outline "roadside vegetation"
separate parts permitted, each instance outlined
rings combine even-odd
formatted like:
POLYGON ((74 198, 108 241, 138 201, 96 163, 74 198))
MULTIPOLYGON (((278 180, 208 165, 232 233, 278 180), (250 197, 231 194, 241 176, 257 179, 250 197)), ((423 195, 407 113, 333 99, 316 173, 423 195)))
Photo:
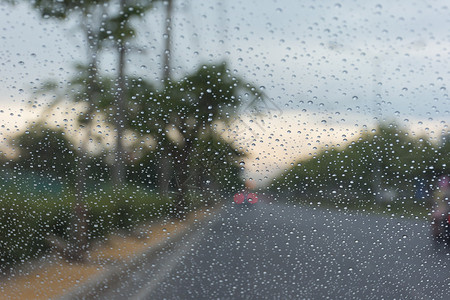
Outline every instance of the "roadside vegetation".
POLYGON ((177 69, 177 76, 173 76, 170 56, 174 50, 171 42, 173 1, 107 0, 79 1, 63 1, 43 0, 30 2, 4 0, 10 5, 28 5, 45 21, 75 24, 73 38, 81 38, 77 43, 85 57, 73 62, 66 78, 40 78, 38 85, 31 88, 30 108, 42 107, 42 101, 47 101, 46 106, 24 131, 10 137, 5 143, 8 149, 0 156, 2 185, 0 203, 1 234, 0 241, 0 265, 4 266, 30 259, 52 247, 68 260, 82 262, 88 249, 89 241, 103 236, 113 230, 130 227, 152 218, 170 215, 182 220, 191 209, 219 200, 221 191, 241 185, 239 162, 245 157, 245 152, 223 136, 223 129, 244 109, 254 109, 266 99, 264 93, 250 82, 236 74, 226 60, 199 61, 188 70, 177 69), (159 40, 154 37, 148 38, 143 30, 145 21, 163 15, 164 21, 159 40), (160 64, 151 62, 161 58, 160 73, 130 64, 130 57, 145 53, 151 66, 160 64), (146 51, 141 51, 141 42, 147 43, 156 43, 146 51), (110 60, 114 68, 102 67, 102 60, 110 60), (58 121, 51 117, 61 112, 66 114, 58 121))
POLYGON ((362 134, 359 139, 343 147, 333 147, 324 149, 316 155, 306 159, 300 160, 293 164, 291 168, 276 178, 271 185, 271 189, 279 192, 288 199, 306 204, 310 203, 315 204, 320 203, 322 206, 369 211, 408 216, 426 217, 430 211, 436 179, 443 174, 450 174, 450 142, 445 134, 439 141, 432 141, 424 137, 414 135, 406 129, 394 124, 380 124, 378 128, 373 131, 362 134))
MULTIPOLYGON (((52 245, 49 238, 58 237, 69 241, 73 239, 73 228, 76 223, 73 213, 74 191, 65 186, 59 191, 39 190, 38 188, 25 190, 19 186, 10 186, 2 189, 2 194, 0 198, 1 207, 0 222, 0 234, 2 238, 0 242, 0 265, 3 270, 31 259, 37 258, 51 249, 52 245)), ((88 244, 92 243, 95 239, 101 239, 110 233, 120 230, 129 230, 139 224, 150 220, 167 216, 170 209, 170 203, 147 189, 137 186, 129 185, 119 189, 105 185, 99 185, 89 195, 86 199, 87 212, 88 244)))

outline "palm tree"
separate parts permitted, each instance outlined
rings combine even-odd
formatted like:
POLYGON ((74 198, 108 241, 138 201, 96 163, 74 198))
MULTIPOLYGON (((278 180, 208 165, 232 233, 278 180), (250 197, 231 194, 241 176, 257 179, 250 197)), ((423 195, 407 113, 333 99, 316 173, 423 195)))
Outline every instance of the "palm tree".
MULTIPOLYGON (((141 130, 147 132, 152 135, 157 143, 156 149, 159 153, 160 159, 171 158, 176 166, 172 175, 177 189, 174 201, 174 212, 178 217, 182 217, 186 211, 188 191, 191 185, 195 183, 196 174, 201 172, 197 169, 204 164, 208 164, 215 159, 220 163, 225 159, 228 163, 243 154, 236 152, 229 141, 224 140, 216 129, 217 124, 227 125, 244 105, 255 106, 260 101, 264 101, 265 95, 251 84, 232 74, 228 67, 226 62, 215 64, 207 64, 203 65, 177 82, 168 81, 163 90, 159 91, 147 88, 145 100, 139 103, 140 107, 135 109, 135 114, 130 117, 140 125, 141 130), (206 150, 213 146, 217 149, 227 149, 228 153, 234 153, 228 157, 222 157, 224 150, 215 156, 203 156, 206 150), (254 96, 251 101, 246 102, 242 96, 246 93, 254 96), (202 156, 209 159, 199 164, 194 164, 202 156)), ((233 169, 230 163, 227 167, 233 169)))
MULTIPOLYGON (((85 127, 84 137, 80 142, 77 153, 77 165, 76 200, 74 204, 74 216, 72 232, 72 241, 68 243, 55 238, 51 241, 62 254, 68 259, 82 261, 85 255, 85 251, 88 245, 87 210, 84 200, 85 196, 85 181, 86 175, 88 154, 87 145, 91 137, 92 113, 96 107, 101 98, 101 85, 97 67, 98 63, 98 55, 102 45, 102 41, 99 36, 102 24, 97 16, 101 4, 107 0, 93 0, 89 1, 79 0, 66 1, 36 0, 32 4, 40 13, 44 19, 51 18, 55 18, 61 20, 66 20, 71 14, 77 14, 81 19, 79 23, 86 40, 87 64, 77 64, 76 69, 78 76, 72 77, 70 90, 75 92, 67 93, 73 97, 71 100, 75 102, 84 102, 86 109, 79 119, 81 128, 85 127)), ((64 98, 59 97, 52 103, 51 108, 55 107, 58 103, 68 96, 64 95, 64 98)), ((52 87, 57 88, 54 84, 52 87)))
POLYGON ((115 162, 112 168, 112 172, 111 176, 114 184, 119 186, 123 184, 125 180, 125 165, 123 139, 127 116, 126 117, 127 105, 127 93, 126 58, 129 51, 128 46, 129 42, 136 36, 136 31, 132 26, 130 21, 134 18, 139 18, 143 16, 145 12, 153 7, 153 1, 143 1, 119 0, 119 11, 106 20, 102 37, 105 38, 112 38, 117 54, 117 76, 115 80, 115 88, 113 92, 114 103, 112 105, 114 108, 113 122, 114 121, 116 134, 115 139, 115 162))

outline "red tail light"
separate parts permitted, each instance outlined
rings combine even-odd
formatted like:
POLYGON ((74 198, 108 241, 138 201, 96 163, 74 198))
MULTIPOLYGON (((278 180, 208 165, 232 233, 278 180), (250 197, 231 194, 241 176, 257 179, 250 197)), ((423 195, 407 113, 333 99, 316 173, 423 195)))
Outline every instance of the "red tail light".
POLYGON ((242 193, 238 193, 234 195, 233 200, 236 204, 241 204, 243 203, 245 199, 245 195, 242 193))
POLYGON ((247 196, 248 202, 252 204, 254 204, 258 202, 258 198, 256 194, 254 193, 249 193, 247 196))

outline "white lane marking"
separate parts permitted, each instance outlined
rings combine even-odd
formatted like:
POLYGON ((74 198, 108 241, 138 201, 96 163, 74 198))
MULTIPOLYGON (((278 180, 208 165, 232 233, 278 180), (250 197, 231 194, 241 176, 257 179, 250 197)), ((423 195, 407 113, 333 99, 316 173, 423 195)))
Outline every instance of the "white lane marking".
POLYGON ((206 226, 208 227, 201 229, 192 236, 189 240, 184 243, 177 249, 164 259, 164 262, 166 262, 151 281, 139 291, 139 293, 130 299, 136 300, 140 300, 149 299, 149 295, 153 293, 160 283, 166 279, 181 260, 184 255, 196 244, 204 237, 206 233, 210 226, 206 226))

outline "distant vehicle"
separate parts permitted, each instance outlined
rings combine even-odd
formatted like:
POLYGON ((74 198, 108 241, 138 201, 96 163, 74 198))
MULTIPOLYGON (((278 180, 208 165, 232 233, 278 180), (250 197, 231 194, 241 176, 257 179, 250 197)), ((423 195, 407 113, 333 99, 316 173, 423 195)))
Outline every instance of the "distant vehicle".
POLYGON ((447 213, 445 217, 437 219, 432 220, 432 225, 434 241, 439 244, 443 244, 450 247, 450 214, 447 213))
POLYGON ((258 201, 258 197, 256 193, 252 193, 244 190, 244 191, 238 193, 234 195, 233 200, 234 203, 240 205, 252 205, 257 203, 258 201))
POLYGON ((450 247, 450 207, 449 203, 450 195, 450 176, 445 175, 439 178, 437 188, 433 196, 434 199, 432 215, 431 214, 432 220, 431 224, 432 226, 432 231, 433 237, 435 242, 444 244, 450 247))

